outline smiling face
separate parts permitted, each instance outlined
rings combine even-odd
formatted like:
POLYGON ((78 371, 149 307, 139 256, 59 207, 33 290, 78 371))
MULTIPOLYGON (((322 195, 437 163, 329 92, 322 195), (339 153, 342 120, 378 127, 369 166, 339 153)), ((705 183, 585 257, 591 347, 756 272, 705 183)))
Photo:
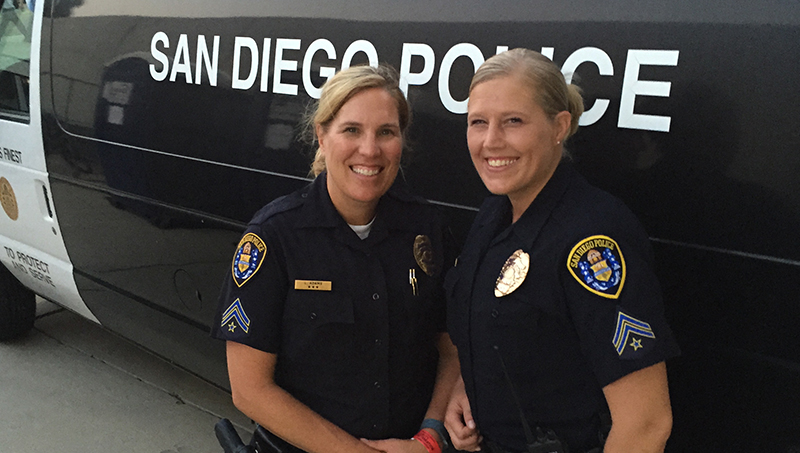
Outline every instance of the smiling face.
POLYGON ((333 203, 337 210, 348 223, 361 226, 372 220, 379 199, 392 185, 399 169, 402 150, 402 133, 400 129, 397 101, 383 88, 370 88, 356 94, 341 107, 332 121, 325 126, 317 126, 317 135, 320 149, 325 158, 327 170, 327 188, 333 203))
POLYGON ((536 103, 533 90, 520 76, 512 74, 488 80, 477 85, 471 90, 468 107, 468 120, 467 141, 473 163, 487 189, 494 194, 507 195, 512 203, 514 222, 524 212, 552 175, 560 161, 562 153, 561 141, 568 131, 571 116, 567 111, 558 113, 553 119, 548 118, 543 109, 536 103))

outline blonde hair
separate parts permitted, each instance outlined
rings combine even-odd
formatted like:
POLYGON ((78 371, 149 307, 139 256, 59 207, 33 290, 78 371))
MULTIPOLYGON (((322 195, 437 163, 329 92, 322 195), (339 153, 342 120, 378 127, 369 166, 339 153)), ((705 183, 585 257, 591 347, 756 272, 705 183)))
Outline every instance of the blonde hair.
POLYGON ((316 133, 317 125, 325 130, 335 118, 342 106, 358 93, 371 88, 383 88, 396 100, 400 130, 403 138, 411 120, 411 110, 409 104, 399 86, 397 72, 390 66, 382 64, 377 67, 365 65, 352 66, 337 73, 323 85, 320 99, 314 104, 306 115, 304 122, 304 136, 317 148, 309 174, 315 177, 326 169, 324 156, 319 148, 316 133))
POLYGON ((479 84, 496 78, 519 74, 534 94, 534 100, 552 120, 559 113, 563 111, 569 112, 571 116, 570 128, 566 136, 561 140, 565 141, 577 132, 579 119, 584 110, 583 99, 579 88, 571 84, 567 84, 563 75, 557 65, 540 53, 524 48, 516 48, 496 55, 486 60, 475 73, 469 88, 470 93, 479 84))

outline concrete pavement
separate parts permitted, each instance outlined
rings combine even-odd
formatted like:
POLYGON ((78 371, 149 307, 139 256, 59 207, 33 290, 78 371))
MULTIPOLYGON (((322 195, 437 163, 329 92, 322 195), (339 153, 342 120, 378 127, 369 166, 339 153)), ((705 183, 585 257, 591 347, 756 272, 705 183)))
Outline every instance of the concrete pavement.
POLYGON ((40 300, 37 306, 37 318, 34 329, 28 336, 12 342, 0 343, 0 453, 76 453, 99 452, 152 453, 221 453, 212 428, 220 417, 231 418, 246 442, 253 425, 232 404, 228 393, 178 368, 92 323, 52 304, 40 300))

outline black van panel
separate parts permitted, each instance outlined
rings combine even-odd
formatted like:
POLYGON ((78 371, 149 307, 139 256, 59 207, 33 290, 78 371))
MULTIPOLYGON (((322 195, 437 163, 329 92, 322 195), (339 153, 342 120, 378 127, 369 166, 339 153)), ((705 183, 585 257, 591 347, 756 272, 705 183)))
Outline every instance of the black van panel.
MULTIPOLYGON (((587 109, 608 100, 607 111, 568 143, 578 169, 597 185, 622 198, 638 215, 652 238, 669 318, 685 354, 668 365, 676 421, 668 451, 799 451, 800 442, 800 354, 794 326, 800 318, 800 253, 795 236, 800 226, 800 137, 796 124, 800 102, 800 7, 785 2, 701 5, 693 1, 672 5, 638 1, 570 4, 555 2, 460 3, 458 9, 440 2, 287 2, 278 6, 258 1, 236 2, 203 1, 138 4, 137 2, 59 2, 44 26, 43 85, 45 144, 54 200, 82 297, 105 325, 221 385, 226 385, 222 347, 206 338, 220 282, 228 275, 232 251, 249 216, 267 202, 304 184, 312 149, 299 141, 297 125, 312 99, 302 80, 306 71, 314 88, 321 85, 320 69, 340 66, 348 49, 373 47, 379 60, 401 67, 405 45, 425 44, 434 54, 430 81, 407 88, 415 112, 403 174, 415 192, 444 205, 461 240, 485 191, 467 156, 464 114, 453 113, 452 101, 464 101, 475 63, 465 54, 477 50, 484 59, 500 46, 523 46, 551 53, 557 64, 574 63, 578 51, 590 53, 593 59, 578 65, 572 79, 584 89, 587 109), (251 66, 252 54, 242 46, 238 67, 233 64, 238 44, 257 46, 256 76, 250 89, 235 89, 251 66), (215 86, 197 50, 201 39, 217 61, 215 86), (325 39, 335 51, 333 59, 319 49, 304 67, 307 50, 325 39), (631 93, 656 89, 647 82, 669 83, 668 96, 631 93), (277 91, 274 81, 278 46, 287 69, 282 69, 277 91), (670 119, 659 127, 638 115, 670 119), (297 86, 297 95, 282 93, 297 86)), ((408 70, 417 75, 427 68, 424 57, 415 53, 408 70)), ((364 51, 354 53, 353 64, 368 61, 364 51)))

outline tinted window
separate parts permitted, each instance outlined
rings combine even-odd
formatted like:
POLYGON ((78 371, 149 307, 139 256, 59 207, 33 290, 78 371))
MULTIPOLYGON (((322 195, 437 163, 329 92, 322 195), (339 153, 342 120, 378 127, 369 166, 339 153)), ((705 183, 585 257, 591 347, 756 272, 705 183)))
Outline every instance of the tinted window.
POLYGON ((0 117, 25 122, 29 121, 29 80, 32 24, 33 20, 33 2, 27 3, 23 0, 2 0, 2 8, 0 12, 0 117))

